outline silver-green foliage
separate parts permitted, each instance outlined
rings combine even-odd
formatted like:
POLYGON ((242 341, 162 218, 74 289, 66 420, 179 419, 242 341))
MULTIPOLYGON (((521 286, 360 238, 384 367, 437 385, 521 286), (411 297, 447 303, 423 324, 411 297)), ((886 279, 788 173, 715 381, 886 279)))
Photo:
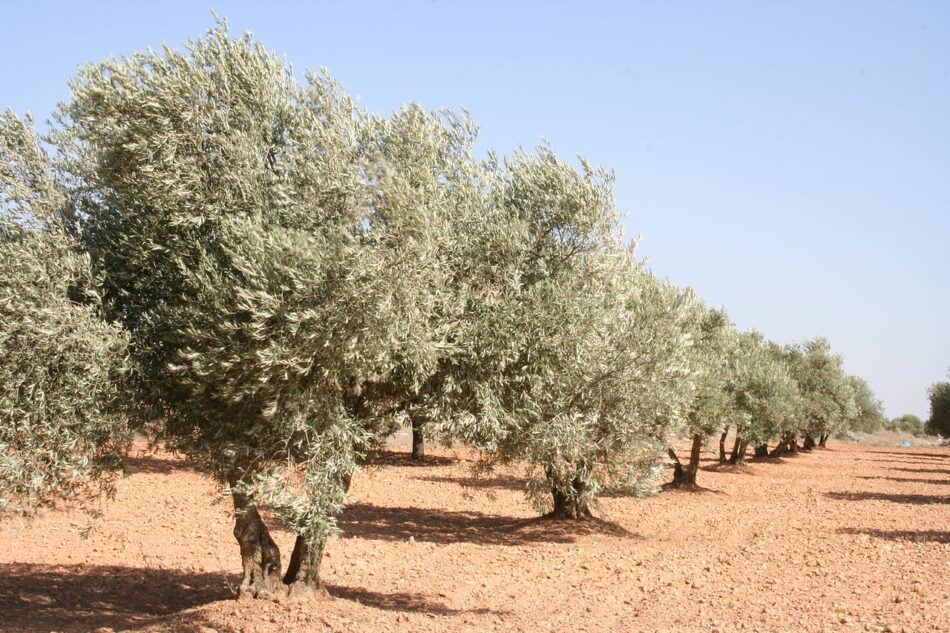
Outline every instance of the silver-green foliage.
POLYGON ((66 203, 65 188, 37 138, 30 119, 21 120, 9 111, 0 114, 0 511, 28 512, 55 497, 73 496, 107 480, 100 477, 116 467, 129 441, 126 426, 115 407, 127 340, 120 329, 101 320, 99 300, 90 272, 88 258, 78 253, 75 239, 66 233, 60 220, 66 203))
POLYGON ((57 138, 70 157, 69 170, 85 188, 79 214, 84 242, 104 279, 107 305, 131 334, 137 392, 143 418, 160 419, 172 444, 206 463, 221 479, 274 509, 297 533, 318 544, 330 529, 361 450, 389 423, 394 405, 432 372, 447 343, 438 315, 451 307, 442 290, 447 285, 439 254, 453 234, 444 217, 465 197, 466 184, 453 168, 469 152, 471 127, 464 119, 432 116, 410 107, 387 123, 365 113, 325 72, 309 74, 298 84, 290 67, 247 36, 235 40, 219 27, 180 50, 167 49, 87 66, 72 83, 72 101, 63 108, 57 138))
POLYGON ((734 399, 734 405, 737 411, 736 422, 738 435, 745 441, 755 444, 763 443, 788 433, 798 425, 801 402, 801 395, 780 347, 765 340, 759 332, 752 331, 740 333, 736 352, 730 357, 730 370, 727 389, 734 399))
POLYGON ((742 413, 736 409, 736 401, 727 387, 733 360, 738 351, 738 335, 724 310, 710 309, 698 303, 694 319, 695 341, 691 354, 695 385, 692 398, 685 412, 685 429, 691 435, 707 436, 728 426, 742 413))
POLYGON ((690 387, 687 353, 691 341, 686 327, 691 297, 652 276, 624 244, 618 231, 609 175, 584 163, 580 173, 543 145, 533 156, 521 152, 501 163, 489 161, 491 204, 473 230, 477 246, 463 278, 467 292, 465 317, 460 324, 445 393, 451 395, 456 412, 448 414, 456 434, 485 451, 489 461, 526 460, 531 466, 530 496, 539 509, 550 508, 551 493, 582 512, 605 486, 650 487, 671 426, 677 422, 690 387))
POLYGON ((853 417, 847 423, 847 427, 851 430, 866 432, 874 432, 883 426, 887 421, 884 415, 883 405, 875 395, 869 384, 862 378, 855 376, 848 376, 854 396, 854 402, 853 417))
POLYGON ((801 433, 816 438, 820 436, 837 434, 847 429, 858 412, 855 400, 854 386, 850 378, 844 371, 841 357, 832 353, 829 341, 819 337, 796 346, 787 348, 786 356, 791 371, 802 395, 801 433))

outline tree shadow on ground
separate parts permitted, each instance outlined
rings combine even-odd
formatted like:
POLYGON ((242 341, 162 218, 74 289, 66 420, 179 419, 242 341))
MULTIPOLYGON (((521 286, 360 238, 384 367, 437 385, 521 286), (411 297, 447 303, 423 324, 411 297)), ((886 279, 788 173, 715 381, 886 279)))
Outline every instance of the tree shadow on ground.
POLYGON ((866 492, 829 492, 824 495, 835 500, 860 501, 870 500, 877 501, 887 501, 895 503, 902 503, 919 505, 942 504, 950 504, 950 496, 923 495, 917 494, 898 494, 866 492))
POLYGON ((140 473, 151 474, 170 474, 174 472, 189 471, 195 471, 194 467, 189 465, 180 458, 166 454, 147 453, 143 454, 136 454, 125 459, 123 469, 126 475, 131 475, 140 473))
POLYGON ((403 593, 379 593, 360 587, 348 587, 329 585, 327 588, 331 595, 338 598, 349 600, 368 606, 382 610, 400 612, 412 612, 438 615, 479 614, 504 615, 511 613, 507 611, 499 611, 485 608, 467 609, 453 609, 442 603, 431 601, 421 594, 403 593))
POLYGON ((411 454, 407 452, 394 451, 388 450, 377 450, 368 455, 364 465, 371 467, 423 467, 444 466, 456 463, 458 459, 441 456, 428 455, 419 460, 412 459, 411 454))
POLYGON ((885 480, 897 482, 914 483, 921 483, 941 485, 950 485, 950 480, 939 480, 935 479, 913 478, 889 477, 881 476, 859 476, 858 479, 877 480, 885 480))
POLYGON ((699 494, 712 494, 728 496, 728 494, 724 491, 705 487, 698 484, 692 484, 676 486, 672 481, 661 484, 660 489, 664 492, 699 494))
POLYGON ((751 458, 750 463, 757 465, 783 465, 788 463, 790 458, 793 459, 799 455, 799 453, 788 453, 778 456, 754 457, 751 458))
POLYGON ((440 476, 427 476, 423 477, 417 477, 416 480, 429 482, 455 484, 464 488, 481 489, 504 489, 516 491, 524 491, 527 486, 527 480, 522 478, 500 477, 462 477, 440 476))
MULTIPOLYGON (((926 466, 943 465, 939 462, 929 461, 918 461, 911 459, 900 460, 894 459, 856 458, 856 461, 864 461, 873 462, 879 464, 903 464, 901 465, 916 464, 926 466)), ((883 466, 886 468, 893 468, 888 466, 883 466)))
POLYGON ((495 546, 518 546, 538 542, 571 543, 580 535, 597 533, 628 537, 633 535, 616 524, 598 519, 572 521, 548 519, 544 517, 518 518, 483 514, 479 512, 381 506, 359 503, 347 507, 338 522, 344 536, 376 540, 401 541, 410 539, 436 543, 466 543, 495 546))
POLYGON ((950 532, 946 531, 930 530, 891 530, 869 529, 847 528, 840 528, 837 532, 842 534, 865 535, 886 540, 908 542, 923 542, 950 543, 950 532))
POLYGON ((69 565, 47 565, 20 563, 0 564, 0 614, 0 633, 47 633, 54 631, 91 631, 103 627, 119 630, 135 630, 146 627, 158 619, 186 609, 233 597, 227 583, 228 577, 218 573, 204 573, 111 566, 69 565))
POLYGON ((732 464, 728 463, 724 464, 716 463, 709 465, 700 467, 699 470, 707 472, 712 472, 733 473, 753 475, 756 472, 751 467, 752 463, 749 459, 744 462, 737 464, 732 464))
POLYGON ((872 450, 868 452, 875 454, 892 455, 907 457, 912 457, 935 458, 939 460, 946 460, 950 459, 950 452, 942 454, 938 453, 925 453, 913 452, 872 450))
POLYGON ((904 468, 895 468, 893 467, 888 470, 895 470, 904 472, 919 473, 925 473, 942 474, 950 476, 950 469, 926 469, 904 468))

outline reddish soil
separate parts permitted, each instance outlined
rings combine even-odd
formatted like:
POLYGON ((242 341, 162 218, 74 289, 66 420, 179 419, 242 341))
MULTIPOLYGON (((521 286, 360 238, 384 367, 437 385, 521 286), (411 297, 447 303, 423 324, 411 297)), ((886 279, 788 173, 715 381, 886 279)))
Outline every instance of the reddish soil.
MULTIPOLYGON (((100 519, 68 507, 50 511, 27 525, 6 521, 0 528, 0 632, 272 633, 342 631, 674 631, 679 632, 950 631, 950 450, 866 447, 837 444, 826 450, 779 460, 767 460, 736 469, 719 469, 709 460, 699 476, 702 492, 666 492, 647 499, 605 498, 599 512, 606 521, 575 525, 537 520, 514 479, 501 476, 472 480, 465 452, 442 451, 421 466, 396 455, 353 480, 354 501, 341 521, 342 535, 330 542, 322 573, 333 597, 313 604, 231 600, 239 568, 238 549, 231 535, 230 504, 220 498, 215 484, 165 453, 144 454, 133 460, 130 474, 119 482, 115 499, 102 502, 100 519)), ((286 558, 292 546, 289 534, 275 534, 286 558)))

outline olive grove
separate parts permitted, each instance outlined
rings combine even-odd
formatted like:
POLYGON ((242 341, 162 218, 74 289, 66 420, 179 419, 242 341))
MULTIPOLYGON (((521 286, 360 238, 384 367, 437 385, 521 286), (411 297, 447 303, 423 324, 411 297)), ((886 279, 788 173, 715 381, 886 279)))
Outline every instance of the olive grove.
POLYGON ((723 462, 727 429, 736 431, 731 461, 741 464, 749 444, 782 452, 824 443, 830 434, 880 420, 880 407, 866 383, 845 373, 823 338, 786 348, 734 327, 726 315, 650 272, 620 230, 611 174, 584 161, 564 162, 550 146, 475 159, 477 128, 467 115, 409 104, 386 117, 367 112, 325 70, 298 77, 287 63, 248 35, 234 39, 222 23, 179 49, 169 47, 83 66, 47 135, 38 138, 30 121, 5 112, 0 125, 0 507, 30 508, 56 496, 76 494, 118 465, 134 431, 157 437, 217 479, 231 499, 243 573, 238 595, 257 598, 320 595, 322 554, 359 465, 400 424, 412 425, 414 458, 423 456, 424 436, 465 444, 479 452, 481 469, 517 462, 529 471, 527 495, 538 511, 562 520, 591 517, 599 495, 610 489, 642 494, 654 491, 667 455, 674 460, 674 485, 694 486, 703 443, 719 432, 723 462), (269 513, 297 537, 286 565, 263 517, 269 513), (690 438, 690 457, 684 465, 670 444, 677 435, 690 438))

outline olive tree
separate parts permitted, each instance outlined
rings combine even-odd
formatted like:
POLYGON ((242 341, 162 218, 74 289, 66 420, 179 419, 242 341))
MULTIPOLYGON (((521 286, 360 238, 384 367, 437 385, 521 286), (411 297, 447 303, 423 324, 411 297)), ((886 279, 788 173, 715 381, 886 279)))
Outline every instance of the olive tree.
POLYGON ((950 382, 939 382, 933 384, 928 390, 928 395, 930 402, 930 415, 926 425, 926 432, 930 434, 946 436, 950 435, 950 382))
POLYGON ((910 433, 916 435, 923 435, 925 431, 925 423, 918 416, 911 414, 905 414, 886 421, 883 426, 886 430, 910 433))
POLYGON ((66 232, 62 220, 69 192, 35 134, 31 118, 23 120, 7 110, 0 115, 0 512, 29 512, 54 498, 71 497, 97 490, 96 483, 108 484, 127 447, 129 435, 120 411, 118 395, 127 341, 120 328, 101 320, 100 302, 87 258, 78 252, 75 239, 66 232))
POLYGON ((386 165, 382 190, 385 194, 377 204, 379 222, 388 222, 394 211, 386 209, 383 203, 414 206, 427 210, 429 222, 419 226, 431 246, 423 257, 408 261, 412 274, 422 281, 415 286, 415 309, 420 313, 413 336, 423 336, 436 343, 422 364, 403 357, 386 378, 385 387, 392 401, 393 411, 409 422, 412 435, 412 459, 424 458, 425 434, 451 438, 450 425, 436 423, 439 416, 452 415, 452 410, 433 406, 437 395, 446 385, 446 357, 458 344, 457 330, 462 320, 471 289, 468 278, 473 262, 491 255, 482 251, 478 228, 485 225, 490 188, 486 180, 491 173, 471 157, 478 130, 467 115, 448 111, 428 112, 416 104, 408 104, 387 118, 375 117, 369 119, 361 134, 362 152, 381 161, 386 165))
MULTIPOLYGON (((843 369, 841 357, 832 353, 828 340, 819 337, 788 349, 789 366, 802 394, 802 423, 803 447, 808 451, 818 444, 824 445, 828 437, 844 430, 857 411, 855 403, 853 383, 843 369)), ((793 451, 798 450, 794 433, 786 436, 785 449, 793 451)))
MULTIPOLYGON (((854 398, 853 417, 846 423, 849 429, 868 433, 876 431, 886 424, 882 403, 875 395, 865 379, 855 376, 850 376, 849 379, 854 398)), ((819 446, 824 447, 828 439, 827 435, 819 437, 819 446)))
POLYGON ((222 25, 179 49, 134 54, 85 67, 71 84, 72 100, 63 106, 55 139, 67 156, 66 167, 80 185, 77 219, 84 245, 102 279, 108 313, 123 324, 130 337, 138 421, 159 421, 170 445, 187 453, 228 487, 235 507, 235 531, 245 569, 239 595, 255 597, 322 592, 319 567, 326 536, 331 532, 359 457, 389 425, 401 398, 433 370, 444 347, 444 334, 430 323, 446 281, 435 257, 447 232, 442 216, 451 201, 435 188, 412 179, 424 170, 397 169, 373 148, 376 123, 324 72, 309 72, 300 84, 289 66, 250 37, 231 38, 222 25), (260 515, 266 507, 299 536, 284 575, 279 551, 260 515))
POLYGON ((672 447, 667 450, 674 463, 673 486, 678 488, 695 486, 702 447, 710 435, 718 431, 724 434, 731 421, 737 414, 734 400, 727 389, 728 374, 730 358, 735 353, 736 333, 724 310, 717 310, 701 307, 697 315, 695 342, 691 355, 694 365, 695 390, 685 412, 685 429, 691 440, 689 458, 684 466, 672 447))
POLYGON ((541 146, 533 156, 522 152, 488 166, 492 204, 471 230, 479 250, 461 280, 470 290, 440 392, 452 433, 485 452, 487 464, 522 461, 530 468, 529 496, 539 509, 559 518, 590 517, 592 502, 605 486, 624 486, 642 490, 653 487, 653 477, 690 391, 689 327, 691 296, 655 278, 635 257, 620 236, 611 192, 612 177, 583 163, 581 172, 559 159, 549 147, 541 146))
POLYGON ((778 346, 768 341, 757 331, 742 332, 739 337, 738 352, 731 357, 727 389, 734 400, 734 404, 739 414, 736 418, 736 437, 730 460, 734 465, 744 461, 748 445, 762 445, 775 437, 787 435, 796 424, 801 403, 801 395, 778 346))

